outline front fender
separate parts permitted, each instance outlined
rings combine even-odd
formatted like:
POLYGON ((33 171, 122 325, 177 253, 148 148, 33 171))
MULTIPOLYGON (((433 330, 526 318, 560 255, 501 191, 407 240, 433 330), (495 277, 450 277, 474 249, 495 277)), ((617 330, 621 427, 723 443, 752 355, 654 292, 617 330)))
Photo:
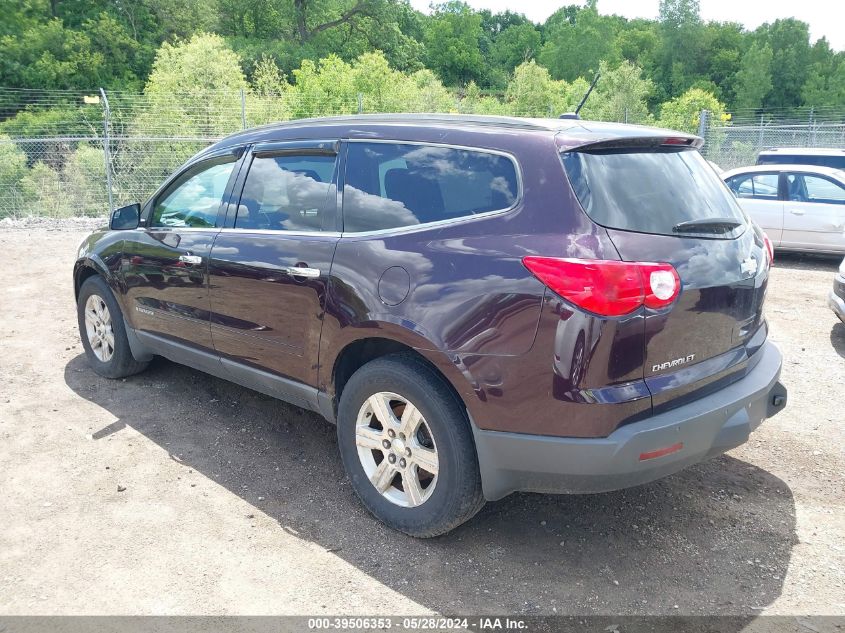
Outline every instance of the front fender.
POLYGON ((94 232, 82 242, 79 248, 73 270, 74 293, 77 298, 83 281, 92 274, 98 274, 105 279, 114 293, 116 298, 123 309, 123 294, 121 286, 120 270, 124 239, 108 232, 94 232))

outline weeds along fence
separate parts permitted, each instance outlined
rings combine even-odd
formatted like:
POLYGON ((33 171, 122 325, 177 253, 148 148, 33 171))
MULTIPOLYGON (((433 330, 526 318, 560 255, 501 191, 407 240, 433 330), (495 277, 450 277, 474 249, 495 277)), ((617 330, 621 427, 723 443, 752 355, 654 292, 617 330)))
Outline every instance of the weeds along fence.
MULTIPOLYGON (((171 172, 199 150, 226 135, 261 124, 312 116, 396 111, 411 112, 470 112, 524 116, 556 116, 552 105, 538 102, 520 111, 491 97, 474 102, 439 90, 421 90, 412 95, 304 95, 293 92, 280 95, 259 95, 245 91, 214 91, 204 90, 160 96, 98 90, 93 92, 25 90, 0 88, 0 218, 36 217, 106 216, 110 208, 146 199, 171 172)), ((707 112, 700 113, 699 133, 705 137, 704 155, 725 169, 754 162, 758 150, 775 146, 820 146, 845 147, 845 111, 810 111, 793 113, 736 112, 730 122, 712 121, 707 112)))

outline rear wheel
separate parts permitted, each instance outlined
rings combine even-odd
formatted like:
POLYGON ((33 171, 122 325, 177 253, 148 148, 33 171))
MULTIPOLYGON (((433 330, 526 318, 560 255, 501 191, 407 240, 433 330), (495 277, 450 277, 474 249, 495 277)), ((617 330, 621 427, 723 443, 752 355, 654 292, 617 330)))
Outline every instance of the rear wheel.
POLYGON ((468 421, 461 405, 440 376, 419 358, 409 354, 397 354, 372 361, 362 367, 350 378, 341 395, 338 414, 338 439, 342 459, 356 492, 370 512, 390 527, 416 537, 431 537, 443 534, 471 518, 484 504, 477 458, 468 421))
POLYGON ((137 361, 132 355, 127 338, 122 314, 113 293, 103 278, 97 275, 88 278, 82 285, 77 301, 78 321, 80 334, 87 358, 92 368, 97 374, 110 378, 121 378, 135 374, 146 368, 147 363, 137 361))

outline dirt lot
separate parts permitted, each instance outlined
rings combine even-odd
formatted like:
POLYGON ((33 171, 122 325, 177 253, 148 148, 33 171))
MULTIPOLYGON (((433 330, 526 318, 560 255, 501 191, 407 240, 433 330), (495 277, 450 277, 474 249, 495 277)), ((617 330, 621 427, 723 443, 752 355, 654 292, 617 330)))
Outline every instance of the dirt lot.
POLYGON ((69 272, 84 231, 39 227, 0 229, 0 249, 6 261, 0 313, 0 614, 462 614, 845 614, 845 329, 825 305, 836 264, 835 260, 781 256, 774 271, 767 308, 773 336, 785 356, 783 376, 790 398, 788 409, 763 425, 743 448, 665 480, 624 492, 569 497, 520 494, 489 505, 470 523, 439 539, 420 542, 390 531, 371 519, 358 503, 340 468, 333 427, 309 413, 161 359, 140 375, 117 383, 98 377, 87 367, 78 338, 69 272))

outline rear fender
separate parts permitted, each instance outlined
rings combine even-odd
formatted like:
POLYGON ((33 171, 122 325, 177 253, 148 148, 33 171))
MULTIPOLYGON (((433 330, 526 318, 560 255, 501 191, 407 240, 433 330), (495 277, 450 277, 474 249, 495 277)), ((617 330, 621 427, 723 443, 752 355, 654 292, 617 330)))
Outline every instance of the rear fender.
POLYGON ((326 331, 321 339, 320 364, 318 381, 320 393, 333 395, 333 370, 340 355, 350 344, 370 338, 380 338, 399 343, 416 351, 432 364, 449 382, 468 410, 472 411, 479 402, 479 383, 463 363, 461 355, 447 353, 439 350, 433 341, 418 324, 397 319, 392 315, 378 315, 377 319, 341 329, 332 336, 326 337, 326 331))

